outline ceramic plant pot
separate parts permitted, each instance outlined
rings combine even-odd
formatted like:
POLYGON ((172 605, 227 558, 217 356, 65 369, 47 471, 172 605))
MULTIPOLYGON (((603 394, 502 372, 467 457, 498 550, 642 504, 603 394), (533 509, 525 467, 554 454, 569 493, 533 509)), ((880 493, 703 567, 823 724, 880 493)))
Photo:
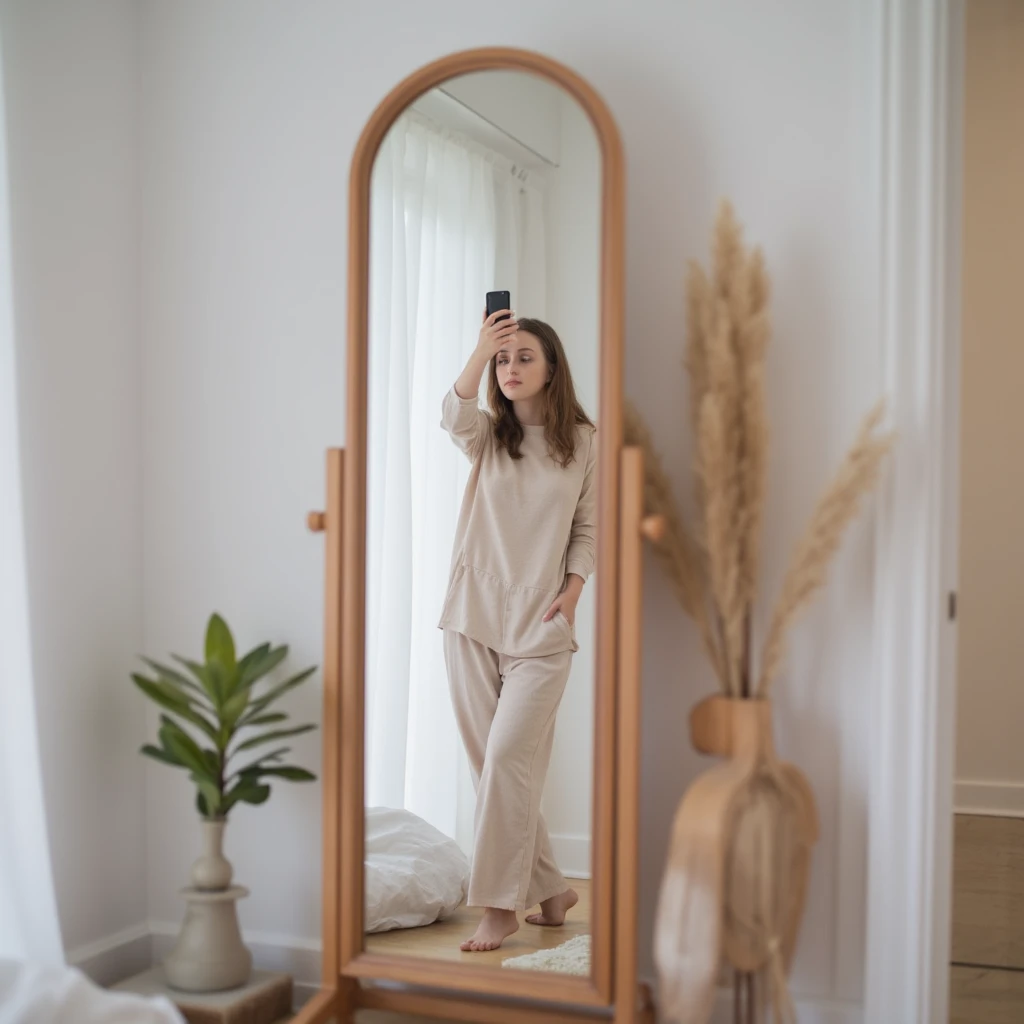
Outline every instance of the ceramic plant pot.
POLYGON ((223 854, 223 835, 226 822, 222 819, 203 819, 201 823, 203 838, 203 853, 193 864, 191 876, 192 885, 180 891, 187 901, 185 918, 176 944, 163 963, 168 986, 186 992, 210 992, 240 987, 248 982, 252 966, 252 955, 244 945, 238 923, 236 902, 248 894, 247 888, 231 885, 233 868, 223 854))

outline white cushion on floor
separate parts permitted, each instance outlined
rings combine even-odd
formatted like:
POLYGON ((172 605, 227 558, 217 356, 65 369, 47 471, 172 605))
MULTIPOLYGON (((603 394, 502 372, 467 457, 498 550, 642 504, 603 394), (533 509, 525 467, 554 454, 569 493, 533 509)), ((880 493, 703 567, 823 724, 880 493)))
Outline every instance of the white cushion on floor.
POLYGON ((365 887, 366 891, 365 928, 369 933, 426 925, 450 917, 465 899, 468 891, 469 861, 456 842, 410 811, 387 808, 368 808, 366 812, 365 887))

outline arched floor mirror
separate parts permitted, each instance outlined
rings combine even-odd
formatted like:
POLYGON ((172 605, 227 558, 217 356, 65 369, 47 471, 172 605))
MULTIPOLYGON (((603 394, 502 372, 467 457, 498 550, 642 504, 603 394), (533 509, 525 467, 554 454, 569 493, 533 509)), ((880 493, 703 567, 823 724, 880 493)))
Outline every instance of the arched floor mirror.
POLYGON ((346 446, 327 452, 326 509, 309 515, 310 528, 324 533, 326 574, 323 742, 323 987, 296 1019, 301 1024, 348 1020, 362 1007, 461 1020, 574 1022, 590 1016, 624 1024, 650 1016, 650 995, 636 984, 641 538, 660 526, 642 518, 642 452, 623 446, 623 160, 617 127, 596 91, 568 68, 533 52, 492 48, 456 53, 420 69, 394 88, 371 116, 354 151, 350 183, 346 446))

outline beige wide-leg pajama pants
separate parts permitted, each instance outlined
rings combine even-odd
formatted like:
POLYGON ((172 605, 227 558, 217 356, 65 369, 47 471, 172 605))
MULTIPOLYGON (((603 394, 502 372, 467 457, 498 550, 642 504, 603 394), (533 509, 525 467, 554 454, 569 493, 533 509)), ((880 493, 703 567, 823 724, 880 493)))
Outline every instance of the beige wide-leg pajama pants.
POLYGON ((541 797, 551 754, 556 713, 567 682, 573 652, 569 650, 542 657, 517 658, 499 653, 455 630, 443 630, 444 653, 455 716, 472 769, 477 794, 474 842, 468 905, 522 911, 564 891, 568 887, 552 856, 547 830, 540 813, 541 797))

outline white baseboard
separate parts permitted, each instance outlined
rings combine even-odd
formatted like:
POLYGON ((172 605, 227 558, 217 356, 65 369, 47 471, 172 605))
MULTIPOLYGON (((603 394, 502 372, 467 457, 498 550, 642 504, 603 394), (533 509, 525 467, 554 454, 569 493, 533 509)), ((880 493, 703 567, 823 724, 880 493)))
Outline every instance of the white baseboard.
POLYGON ((152 940, 149 924, 142 923, 99 940, 82 945, 65 952, 66 960, 70 965, 78 968, 87 976, 101 986, 109 986, 152 966, 152 940))
MULTIPOLYGON (((150 968, 164 959, 173 946, 181 927, 181 922, 150 921, 66 952, 66 959, 100 986, 109 986, 150 968)), ((245 944, 251 950, 255 969, 287 972, 293 979, 295 1008, 299 1008, 318 990, 321 976, 321 941, 250 931, 244 933, 245 944)))
MULTIPOLYGON (((792 994, 796 1020, 801 1024, 864 1024, 862 1004, 843 1001, 806 997, 802 997, 797 993, 792 994)), ((734 1018, 731 988, 720 986, 709 1024, 733 1024, 734 1018)), ((655 978, 644 976, 638 979, 647 986, 654 995, 657 1003, 657 986, 655 978)), ((657 1020, 662 1016, 656 1011, 657 1020)))
POLYGON ((993 781, 964 781, 955 782, 954 805, 954 813, 1014 817, 1024 817, 1024 783, 993 781))
MULTIPOLYGON (((153 920, 66 952, 67 960, 100 985, 111 985, 159 963, 171 950, 181 924, 153 920)), ((292 974, 294 990, 294 1008, 299 1009, 318 991, 320 980, 320 941, 246 930, 244 941, 253 954, 254 966, 258 969, 282 971, 292 974)), ((857 1003, 807 998, 794 994, 794 1003, 799 1024, 863 1024, 863 1007, 857 1003)), ((724 988, 719 991, 710 1024, 730 1024, 733 1020, 731 992, 724 988)), ((642 978, 654 993, 657 989, 654 978, 642 978)))
POLYGON ((550 840, 553 854, 558 867, 568 879, 591 879, 590 843, 590 834, 575 835, 571 834, 550 834, 550 840))
MULTIPOLYGON (((793 1002, 795 1010, 795 1019, 801 1024, 863 1024, 863 1007, 859 1003, 822 999, 802 998, 797 994, 793 994, 793 1002)), ((734 1018, 731 992, 721 989, 709 1024, 732 1024, 734 1018)))

